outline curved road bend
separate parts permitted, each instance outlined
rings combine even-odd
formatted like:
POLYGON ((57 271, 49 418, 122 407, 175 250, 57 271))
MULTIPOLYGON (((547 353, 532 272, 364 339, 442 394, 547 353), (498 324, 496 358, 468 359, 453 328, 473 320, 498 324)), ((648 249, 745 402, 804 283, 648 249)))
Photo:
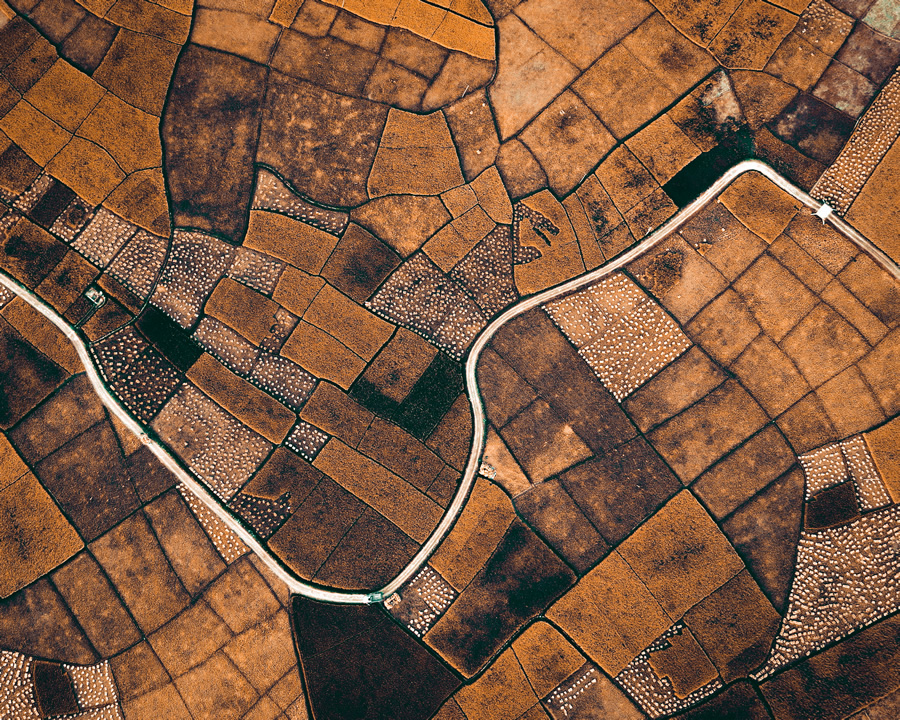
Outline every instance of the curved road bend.
POLYGON ((452 528, 462 510, 476 477, 485 441, 486 419, 476 377, 476 368, 481 352, 500 327, 516 316, 556 298, 591 284, 623 267, 664 240, 679 228, 739 176, 750 171, 757 171, 811 210, 870 256, 900 282, 900 269, 892 260, 845 221, 831 212, 831 208, 816 200, 760 160, 748 160, 735 165, 700 196, 630 250, 610 263, 513 305, 490 323, 478 337, 473 345, 465 366, 466 389, 473 413, 473 438, 469 458, 459 487, 450 505, 435 529, 406 567, 389 583, 379 590, 368 593, 325 589, 297 580, 281 564, 203 485, 187 472, 169 451, 149 436, 106 388, 81 338, 57 313, 29 290, 0 271, 0 284, 23 299, 60 329, 74 346, 95 391, 108 410, 141 439, 169 470, 214 512, 270 569, 294 593, 323 602, 347 604, 365 604, 379 602, 398 590, 418 572, 452 528))

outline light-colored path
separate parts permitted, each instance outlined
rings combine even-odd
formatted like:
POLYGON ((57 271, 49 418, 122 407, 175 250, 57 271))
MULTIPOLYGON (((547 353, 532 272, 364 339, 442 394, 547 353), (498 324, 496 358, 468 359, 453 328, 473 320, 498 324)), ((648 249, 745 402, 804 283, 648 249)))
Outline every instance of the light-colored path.
MULTIPOLYGON (((60 329, 73 344, 92 384, 102 402, 118 419, 141 439, 169 470, 194 493, 265 562, 272 572, 284 582, 293 593, 324 602, 351 604, 379 602, 400 588, 418 572, 452 528, 464 506, 477 475, 485 441, 486 418, 477 382, 476 369, 482 351, 500 327, 518 315, 595 282, 625 266, 664 240, 712 200, 740 175, 752 171, 757 171, 814 212, 819 212, 823 205, 762 162, 751 159, 734 166, 704 193, 629 251, 610 263, 518 303, 501 314, 479 335, 470 352, 465 367, 466 389, 472 409, 474 433, 469 458, 459 488, 440 522, 424 544, 401 573, 383 588, 375 592, 365 593, 323 589, 298 580, 249 532, 233 516, 206 488, 184 469, 167 449, 148 436, 105 386, 83 341, 65 320, 39 298, 14 280, 0 272, 0 283, 27 302, 60 329)), ((822 212, 825 221, 871 256, 900 282, 900 267, 852 227, 826 208, 822 212)))

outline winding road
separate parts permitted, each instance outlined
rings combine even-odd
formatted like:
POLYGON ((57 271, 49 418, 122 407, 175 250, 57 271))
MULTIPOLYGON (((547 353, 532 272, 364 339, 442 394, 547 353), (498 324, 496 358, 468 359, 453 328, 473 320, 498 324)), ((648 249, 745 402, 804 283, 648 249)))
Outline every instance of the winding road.
POLYGON ((74 346, 95 391, 108 410, 141 439, 166 467, 216 514, 269 568, 294 593, 322 602, 346 604, 366 604, 380 602, 398 590, 417 573, 451 530, 463 508, 476 478, 485 443, 486 419, 477 381, 476 370, 481 352, 500 327, 518 315, 561 296, 591 284, 625 266, 666 239, 742 174, 753 171, 760 173, 809 209, 873 258, 900 282, 900 268, 886 255, 846 222, 834 214, 829 206, 816 200, 760 160, 748 160, 735 165, 700 196, 630 250, 608 264, 513 305, 490 323, 474 342, 465 365, 466 388, 473 414, 473 439, 468 461, 457 492, 438 525, 406 567, 387 586, 372 592, 352 592, 322 588, 298 580, 196 479, 180 463, 168 450, 148 435, 106 387, 83 341, 64 319, 32 292, 1 272, 0 284, 24 300, 61 330, 74 346))

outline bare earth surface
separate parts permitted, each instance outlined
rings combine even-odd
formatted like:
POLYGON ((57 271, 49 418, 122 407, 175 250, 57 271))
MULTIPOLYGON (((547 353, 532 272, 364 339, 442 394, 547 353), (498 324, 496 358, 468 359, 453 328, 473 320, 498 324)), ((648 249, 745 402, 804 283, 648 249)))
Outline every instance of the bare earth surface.
POLYGON ((900 216, 900 9, 893 0, 489 1, 338 3, 322 0, 17 0, 0 13, 0 718, 23 719, 587 720, 591 718, 894 719, 900 712, 900 389, 900 216))

